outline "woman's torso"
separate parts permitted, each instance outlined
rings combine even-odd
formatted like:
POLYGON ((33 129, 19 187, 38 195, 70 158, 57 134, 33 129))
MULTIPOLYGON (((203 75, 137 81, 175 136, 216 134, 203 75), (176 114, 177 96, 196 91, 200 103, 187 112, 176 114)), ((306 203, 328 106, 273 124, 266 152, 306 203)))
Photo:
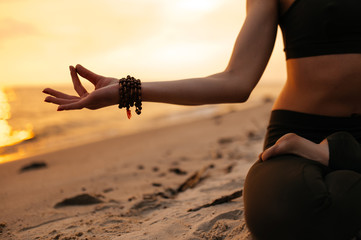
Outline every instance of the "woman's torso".
MULTIPOLYGON (((274 105, 273 109, 281 109, 307 113, 331 116, 349 116, 353 114, 361 114, 361 54, 357 53, 349 53, 345 54, 335 54, 296 58, 287 59, 287 81, 284 87, 274 105)), ((295 0, 280 0, 280 14, 284 14, 295 0)), ((303 21, 301 17, 299 21, 303 21)))

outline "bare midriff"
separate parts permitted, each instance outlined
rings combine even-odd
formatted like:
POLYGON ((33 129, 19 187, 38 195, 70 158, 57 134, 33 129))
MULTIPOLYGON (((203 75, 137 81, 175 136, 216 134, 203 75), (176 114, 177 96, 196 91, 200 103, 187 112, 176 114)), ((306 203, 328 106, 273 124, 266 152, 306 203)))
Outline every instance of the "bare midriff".
POLYGON ((338 54, 336 55, 329 55, 292 59, 287 60, 287 81, 275 103, 273 109, 280 109, 329 116, 350 116, 353 114, 361 114, 361 54, 338 54))

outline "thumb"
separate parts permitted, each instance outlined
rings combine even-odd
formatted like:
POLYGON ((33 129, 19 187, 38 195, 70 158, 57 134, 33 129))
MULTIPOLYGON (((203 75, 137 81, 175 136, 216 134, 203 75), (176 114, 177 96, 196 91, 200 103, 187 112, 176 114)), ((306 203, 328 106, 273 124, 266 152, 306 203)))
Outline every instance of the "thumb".
POLYGON ((96 74, 95 73, 91 71, 79 64, 76 65, 76 70, 79 75, 88 80, 93 84, 96 85, 99 81, 99 80, 103 78, 103 76, 96 74))
POLYGON ((262 162, 263 161, 265 161, 271 157, 277 154, 278 151, 279 153, 279 145, 277 144, 274 145, 264 151, 261 155, 262 162))

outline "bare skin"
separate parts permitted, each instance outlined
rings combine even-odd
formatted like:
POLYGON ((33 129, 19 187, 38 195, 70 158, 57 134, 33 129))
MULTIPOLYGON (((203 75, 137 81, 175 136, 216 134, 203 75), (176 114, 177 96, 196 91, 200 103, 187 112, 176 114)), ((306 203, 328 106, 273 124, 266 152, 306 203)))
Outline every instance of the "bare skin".
MULTIPOLYGON (((262 75, 273 49, 276 35, 279 15, 284 14, 295 0, 247 0, 247 17, 237 38, 229 64, 224 71, 205 77, 173 81, 159 82, 142 82, 142 91, 143 101, 160 102, 187 105, 192 105, 245 102, 262 75)), ((275 103, 273 109, 280 109, 331 116, 349 116, 354 113, 361 113, 361 95, 359 91, 361 87, 361 54, 338 54, 287 60, 287 82, 275 103)), ((96 109, 117 104, 119 100, 117 79, 95 74, 81 66, 70 67, 73 84, 78 96, 73 96, 48 88, 44 89, 44 93, 49 94, 45 101, 59 105, 57 111, 87 108, 96 109), (80 81, 78 75, 88 80, 94 84, 95 90, 89 93, 85 90, 80 81)), ((263 160, 267 160, 273 156, 290 153, 302 156, 328 165, 328 145, 326 139, 318 145, 294 134, 287 134, 278 140, 276 144, 261 155, 263 160)))
POLYGON ((312 160, 319 162, 327 167, 329 163, 329 151, 327 139, 324 140, 319 144, 314 143, 293 133, 288 133, 281 137, 276 143, 276 144, 265 150, 261 155, 261 160, 265 161, 274 156, 286 154, 292 154, 296 155, 312 160))
POLYGON ((329 55, 296 59, 291 59, 287 61, 287 69, 288 77, 287 82, 283 89, 274 106, 274 109, 285 109, 314 114, 330 116, 349 116, 354 113, 361 114, 361 108, 360 104, 361 98, 360 90, 361 88, 361 54, 341 54, 339 55, 329 55))

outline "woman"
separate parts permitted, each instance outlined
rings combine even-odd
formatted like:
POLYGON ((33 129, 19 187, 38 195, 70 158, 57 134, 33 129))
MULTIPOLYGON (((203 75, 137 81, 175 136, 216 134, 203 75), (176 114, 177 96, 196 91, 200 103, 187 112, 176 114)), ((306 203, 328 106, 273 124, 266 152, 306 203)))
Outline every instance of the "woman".
MULTIPOLYGON (((262 75, 273 49, 278 24, 282 29, 284 37, 288 76, 286 84, 274 105, 265 142, 265 150, 261 155, 260 159, 250 170, 246 179, 244 191, 245 213, 248 226, 256 239, 351 239, 361 228, 361 152, 360 148, 361 136, 361 78, 361 28, 360 23, 361 1, 355 0, 247 0, 247 17, 236 41, 232 55, 227 67, 224 71, 207 77, 164 82, 143 82, 141 92, 143 101, 161 102, 188 105, 245 102, 262 75)), ((76 68, 70 67, 74 87, 79 96, 71 96, 52 89, 44 89, 45 93, 49 94, 45 101, 58 104, 58 111, 85 108, 96 109, 124 102, 124 92, 128 91, 114 78, 102 77, 77 64, 76 68), (95 90, 89 94, 81 84, 78 74, 94 84, 95 90)))

